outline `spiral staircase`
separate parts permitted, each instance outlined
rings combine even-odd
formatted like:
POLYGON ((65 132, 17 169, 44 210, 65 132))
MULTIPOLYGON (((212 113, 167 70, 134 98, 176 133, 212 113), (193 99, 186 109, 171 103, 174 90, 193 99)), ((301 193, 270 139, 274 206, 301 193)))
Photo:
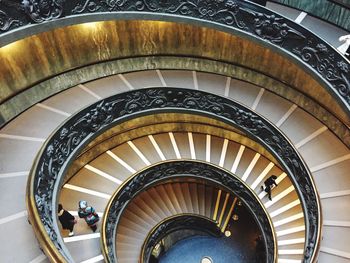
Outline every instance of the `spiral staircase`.
MULTIPOLYGON (((300 152, 312 171, 321 196, 324 221, 324 230, 320 259, 332 257, 336 260, 343 259, 327 254, 333 250, 346 251, 343 242, 334 243, 341 236, 343 240, 347 240, 346 209, 336 209, 347 205, 347 172, 350 156, 345 146, 324 126, 305 112, 284 99, 256 86, 220 76, 206 73, 182 71, 145 71, 106 78, 72 88, 33 107, 1 130, 3 149, 9 144, 4 165, 9 171, 18 170, 22 172, 5 174, 2 179, 19 187, 25 183, 32 161, 45 138, 63 120, 76 110, 113 93, 125 91, 127 87, 121 79, 127 80, 135 89, 150 86, 160 86, 163 80, 167 85, 194 88, 193 76, 196 75, 198 88, 223 95, 227 95, 257 110, 279 126, 299 148, 300 152), (328 175, 337 176, 337 180, 328 175), (18 160, 15 165, 11 160, 18 160)), ((63 187, 60 200, 67 210, 76 212, 78 201, 83 199, 95 207, 97 211, 103 213, 109 198, 122 182, 136 171, 155 163, 167 160, 186 159, 202 160, 222 167, 241 177, 257 193, 264 203, 273 221, 278 239, 279 262, 296 262, 302 258, 304 242, 304 224, 302 208, 290 180, 278 165, 246 146, 217 136, 192 132, 169 132, 150 135, 129 141, 103 153, 78 172, 63 187), (260 187, 265 178, 273 174, 278 175, 278 186, 272 191, 273 201, 268 200, 265 192, 261 192, 260 187)), ((154 220, 153 216, 170 212, 156 204, 160 200, 171 202, 170 197, 166 198, 167 193, 174 192, 172 201, 179 204, 179 212, 191 210, 195 207, 186 207, 198 191, 189 191, 189 185, 183 188, 178 184, 165 191, 160 187, 144 194, 143 201, 139 203, 137 215, 132 222, 124 223, 137 227, 144 226, 150 219, 150 227, 162 218, 154 220), (186 199, 180 189, 187 192, 186 199), (158 209, 156 214, 152 209, 158 209), (142 220, 142 224, 136 220, 142 220)), ((98 233, 92 233, 81 219, 75 229, 75 236, 63 238, 69 250, 77 262, 93 258, 102 260, 98 233)), ((16 228, 22 223, 23 231, 27 231, 26 237, 32 236, 24 211, 16 215, 17 219, 3 225, 16 228)), ((11 197, 5 202, 10 202, 12 210, 21 204, 15 201, 24 198, 24 194, 8 186, 3 190, 11 192, 11 197)), ((31 241, 24 257, 35 257, 36 244, 31 241)), ((217 195, 213 195, 210 202, 215 202, 217 195)))
MULTIPOLYGON (((153 134, 133 141, 129 141, 101 155, 83 169, 65 185, 61 195, 61 202, 65 204, 69 210, 74 210, 79 199, 85 199, 96 206, 97 210, 102 211, 107 204, 109 197, 117 187, 118 183, 111 184, 106 178, 100 178, 108 173, 110 180, 122 182, 126 176, 131 175, 133 170, 140 170, 148 165, 166 160, 174 160, 182 158, 207 161, 219 165, 221 159, 221 166, 235 170, 237 175, 246 177, 246 181, 265 202, 265 206, 270 212, 275 224, 280 243, 279 249, 280 257, 291 254, 290 258, 299 258, 303 254, 304 238, 304 227, 302 210, 293 186, 284 173, 270 161, 259 154, 245 147, 236 143, 208 135, 189 133, 178 133, 153 134), (260 186, 263 179, 268 177, 273 172, 279 175, 278 181, 279 187, 274 190, 274 198, 272 202, 267 199, 265 192, 261 192, 260 186), (86 190, 95 192, 100 198, 83 194, 86 190), (152 145, 152 141, 156 143, 156 148, 152 145), (155 150, 159 148, 159 153, 155 150)), ((164 219, 161 215, 165 216, 167 212, 165 208, 157 206, 157 201, 164 200, 166 207, 177 205, 176 214, 196 212, 191 200, 205 200, 204 196, 191 196, 199 194, 197 190, 190 188, 188 184, 183 184, 183 188, 179 183, 172 185, 165 185, 155 189, 158 194, 154 193, 156 196, 145 193, 138 198, 143 201, 136 202, 139 208, 133 215, 143 215, 133 220, 144 220, 143 224, 135 224, 143 227, 148 224, 151 228, 164 219)), ((215 203, 218 196, 218 193, 209 200, 208 204, 215 203)), ((132 223, 129 221, 119 223, 123 226, 132 223)), ((146 234, 151 230, 146 228, 146 232, 137 231, 141 234, 146 234)), ((226 195, 220 194, 224 200, 226 195)), ((214 220, 214 216, 207 215, 214 220)), ((138 251, 135 257, 139 256, 138 251)))
MULTIPOLYGON (((350 240, 350 180, 348 174, 350 167, 350 152, 348 147, 327 127, 312 115, 290 101, 263 87, 233 78, 194 70, 174 70, 157 69, 118 74, 79 84, 37 103, 2 127, 0 133, 0 181, 2 214, 0 220, 1 241, 0 262, 50 262, 41 251, 27 217, 25 204, 27 179, 36 157, 47 138, 72 115, 91 104, 116 94, 151 87, 175 87, 208 92, 237 101, 263 116, 285 134, 301 155, 312 174, 321 201, 323 226, 318 262, 350 262, 349 244, 350 240)), ((253 145, 244 135, 234 130, 235 136, 229 136, 224 129, 202 128, 190 116, 183 115, 182 123, 166 122, 163 131, 151 128, 146 135, 138 136, 100 152, 79 169, 74 170, 64 183, 58 201, 77 218, 77 207, 79 200, 87 200, 97 211, 102 218, 110 198, 119 187, 135 173, 153 165, 168 161, 181 160, 194 160, 212 164, 239 178, 258 196, 272 221, 277 241, 278 262, 301 262, 304 256, 305 238, 305 221, 301 201, 292 182, 278 162, 266 151, 253 145), (260 187, 270 175, 278 175, 277 186, 272 191, 272 202, 260 187)), ((116 241, 116 249, 120 262, 138 262, 142 245, 150 230, 163 220, 177 214, 197 214, 217 222, 220 229, 224 231, 238 200, 235 196, 220 189, 189 181, 175 182, 155 186, 143 192, 129 204, 119 223, 116 241)), ((61 230, 64 243, 75 262, 90 263, 104 261, 100 243, 100 224, 97 232, 93 234, 82 219, 74 227, 75 236, 68 238, 68 232, 61 230)))

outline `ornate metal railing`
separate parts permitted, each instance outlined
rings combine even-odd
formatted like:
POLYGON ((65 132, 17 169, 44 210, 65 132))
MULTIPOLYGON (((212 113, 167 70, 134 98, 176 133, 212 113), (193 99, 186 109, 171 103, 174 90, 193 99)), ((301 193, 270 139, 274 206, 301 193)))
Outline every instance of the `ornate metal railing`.
POLYGON ((17 29, 16 35, 21 36, 35 31, 26 28, 39 24, 44 24, 42 31, 59 25, 61 20, 66 20, 72 17, 71 22, 67 21, 61 25, 71 24, 93 20, 100 20, 104 17, 93 17, 92 14, 119 14, 111 19, 142 19, 172 21, 187 23, 201 23, 208 27, 218 28, 222 30, 235 30, 241 35, 251 37, 270 47, 282 50, 307 68, 321 81, 348 114, 350 110, 350 70, 349 61, 327 43, 303 27, 294 22, 260 6, 241 0, 224 0, 220 1, 204 0, 69 0, 8 0, 0 2, 0 44, 8 36, 7 43, 15 40, 15 34, 11 37, 11 31, 17 29), (22 33, 18 34, 20 28, 26 29, 22 33), (84 15, 91 16, 84 20, 84 15))
POLYGON ((149 89, 136 90, 112 96, 96 103, 75 114, 53 133, 51 137, 46 141, 39 154, 32 169, 28 184, 27 203, 30 220, 35 227, 36 234, 46 253, 58 257, 57 261, 71 260, 70 254, 66 250, 59 232, 56 213, 57 197, 66 170, 75 157, 89 142, 112 126, 137 117, 151 114, 171 112, 199 114, 220 120, 241 130, 251 138, 258 142, 274 155, 290 178, 293 183, 298 194, 304 211, 306 234, 305 261, 310 262, 315 255, 320 237, 320 230, 321 224, 319 200, 312 177, 301 157, 291 143, 275 126, 265 119, 239 103, 223 97, 200 91, 175 88, 147 88, 149 89))
POLYGON ((140 259, 140 263, 148 263, 153 249, 163 238, 172 233, 179 230, 187 230, 185 229, 201 231, 215 237, 220 237, 222 234, 219 227, 217 226, 216 222, 205 217, 197 215, 183 214, 185 215, 179 215, 168 218, 160 223, 152 229, 147 238, 144 242, 142 248, 140 259))
POLYGON ((119 220, 122 216, 123 211, 127 207, 128 203, 144 190, 156 184, 173 179, 186 178, 192 178, 209 181, 213 182, 239 198, 251 212, 257 223, 262 234, 266 250, 266 262, 277 262, 277 258, 276 241, 272 224, 262 203, 252 190, 239 179, 230 173, 210 164, 196 161, 168 161, 150 167, 136 174, 125 182, 116 192, 109 201, 104 217, 102 231, 102 235, 103 251, 106 262, 114 263, 118 262, 118 256, 116 250, 116 236, 119 220))

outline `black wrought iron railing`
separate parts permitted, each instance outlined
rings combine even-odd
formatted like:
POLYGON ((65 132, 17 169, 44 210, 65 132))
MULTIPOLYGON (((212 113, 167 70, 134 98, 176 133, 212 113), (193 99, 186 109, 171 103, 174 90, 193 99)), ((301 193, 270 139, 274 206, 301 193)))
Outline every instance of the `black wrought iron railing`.
POLYGON ((300 199, 304 212, 306 233, 304 257, 305 262, 311 262, 316 254, 320 238, 321 217, 318 195, 311 175, 304 162, 289 140, 275 126, 265 119, 239 103, 232 100, 205 92, 178 88, 170 88, 151 88, 126 92, 112 96, 96 103, 75 114, 57 129, 45 143, 38 156, 32 169, 27 189, 27 205, 30 219, 35 228, 36 234, 45 252, 59 261, 68 261, 72 260, 59 233, 56 214, 57 196, 62 186, 62 181, 69 165, 79 153, 89 142, 108 129, 125 121, 142 116, 154 114, 171 112, 195 114, 217 119, 241 130, 251 138, 259 143, 275 156, 277 160, 290 178, 300 199))
MULTIPOLYGON (((114 263, 119 262, 116 250, 116 235, 119 221, 125 208, 139 193, 159 183, 171 180, 188 178, 208 181, 226 189, 227 191, 236 196, 242 201, 253 216, 259 227, 262 234, 265 246, 266 259, 266 263, 277 261, 277 256, 276 239, 271 221, 262 203, 252 190, 237 177, 224 170, 213 165, 202 162, 194 161, 167 161, 150 167, 136 174, 126 181, 115 193, 111 198, 107 206, 103 221, 102 232, 102 236, 103 252, 106 262, 114 263)), ((140 261, 146 263, 147 261, 140 261)))

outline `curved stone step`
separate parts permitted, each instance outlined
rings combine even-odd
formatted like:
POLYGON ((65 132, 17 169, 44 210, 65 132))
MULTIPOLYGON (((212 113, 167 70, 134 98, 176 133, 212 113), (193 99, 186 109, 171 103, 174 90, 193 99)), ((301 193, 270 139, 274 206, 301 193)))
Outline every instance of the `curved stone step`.
MULTIPOLYGON (((157 224, 170 217, 179 214, 185 214, 185 213, 205 216, 206 211, 211 211, 209 219, 215 220, 220 223, 221 220, 226 220, 227 214, 229 207, 224 207, 226 193, 223 192, 220 199, 216 205, 218 191, 214 189, 210 191, 213 196, 209 196, 210 202, 207 202, 201 211, 202 213, 199 212, 199 207, 194 205, 193 200, 199 200, 200 195, 198 191, 189 191, 198 187, 199 184, 195 183, 190 183, 182 182, 180 183, 167 183, 160 186, 169 189, 172 188, 175 194, 172 200, 160 196, 160 198, 166 202, 166 206, 170 206, 171 204, 176 202, 180 203, 181 210, 180 213, 165 214, 162 208, 157 206, 152 206, 152 212, 150 209, 151 204, 155 204, 157 202, 147 193, 150 191, 158 191, 159 186, 156 186, 141 193, 127 205, 127 213, 139 214, 139 209, 149 212, 151 217, 154 218, 155 213, 158 217, 157 223, 151 222, 146 226, 141 226, 146 230, 142 232, 138 231, 140 227, 136 222, 129 218, 122 215, 117 231, 116 247, 118 260, 125 263, 124 258, 133 258, 136 263, 138 260, 143 243, 149 233, 157 224), (133 250, 128 246, 125 245, 129 244, 129 238, 138 239, 134 244, 133 250), (215 213, 212 208, 215 204, 218 208, 215 213), (120 235, 119 225, 122 226, 122 235, 120 235), (146 201, 140 204, 140 200, 146 201)), ((147 217, 142 216, 146 220, 147 217)), ((207 186, 206 186, 206 188, 212 188, 207 186)))

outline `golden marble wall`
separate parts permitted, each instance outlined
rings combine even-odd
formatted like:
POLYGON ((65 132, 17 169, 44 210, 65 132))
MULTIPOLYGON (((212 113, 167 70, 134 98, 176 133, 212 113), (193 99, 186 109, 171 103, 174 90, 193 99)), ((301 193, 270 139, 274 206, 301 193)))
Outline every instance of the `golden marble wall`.
MULTIPOLYGON (((1 103, 36 84, 70 70, 104 61, 126 58, 155 55, 186 56, 211 59, 234 64, 249 68, 276 79, 298 90, 314 99, 331 112, 346 123, 350 124, 349 117, 334 101, 329 93, 313 78, 298 65, 274 51, 247 39, 212 29, 184 24, 170 22, 142 21, 130 20, 126 21, 109 21, 88 23, 60 28, 28 37, 0 48, 0 103, 1 103)), ((43 89, 53 88, 45 85, 43 89)))

